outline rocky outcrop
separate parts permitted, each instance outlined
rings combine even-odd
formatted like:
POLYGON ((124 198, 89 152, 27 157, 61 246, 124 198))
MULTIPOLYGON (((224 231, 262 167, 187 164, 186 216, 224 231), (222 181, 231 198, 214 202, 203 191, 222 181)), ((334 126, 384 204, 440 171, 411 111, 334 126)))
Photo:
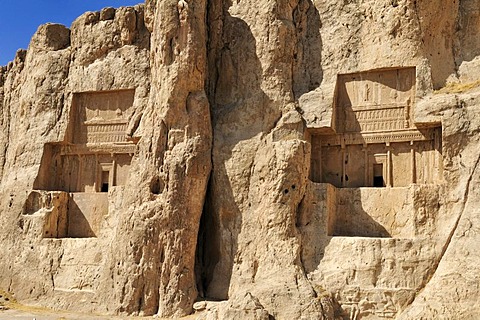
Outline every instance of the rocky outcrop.
POLYGON ((51 307, 100 312, 179 317, 199 311, 199 319, 285 319, 474 318, 478 316, 477 238, 478 127, 475 112, 478 105, 478 14, 475 1, 429 3, 410 0, 290 1, 147 0, 145 5, 85 13, 68 28, 51 23, 39 28, 26 51, 20 50, 12 63, 0 69, 0 255, 0 288, 14 292, 17 299, 51 307))
POLYGON ((297 43, 301 43, 305 35, 296 33, 295 23, 307 24, 309 19, 316 18, 307 16, 310 3, 277 3, 271 2, 259 7, 252 3, 219 2, 212 3, 210 15, 212 21, 209 63, 211 77, 210 96, 214 125, 213 171, 208 195, 209 199, 206 209, 204 249, 204 295, 218 299, 234 298, 250 292, 256 297, 272 297, 261 302, 269 310, 275 310, 272 315, 282 318, 297 318, 308 314, 314 317, 322 318, 321 305, 316 301, 317 292, 307 280, 299 258, 300 240, 295 224, 296 211, 303 196, 308 173, 309 146, 303 139, 303 128, 301 116, 295 109, 294 81, 305 82, 295 84, 301 91, 308 87, 308 80, 296 74, 306 69, 296 64, 294 57, 297 43), (292 299, 298 302, 293 304, 287 303, 292 299), (257 241, 262 237, 269 241, 257 241))
MULTIPOLYGON (((139 191, 124 196, 123 203, 130 209, 119 212, 119 225, 113 238, 114 242, 128 244, 120 247, 112 246, 110 266, 103 277, 105 282, 112 282, 116 298, 111 301, 113 306, 120 302, 119 312, 147 314, 157 313, 161 316, 182 316, 192 312, 192 306, 197 296, 195 277, 195 260, 196 242, 211 165, 211 131, 209 103, 204 88, 206 77, 206 40, 205 13, 206 3, 197 2, 193 5, 177 6, 175 0, 159 3, 153 11, 154 19, 152 41, 152 52, 159 52, 152 61, 152 79, 149 102, 142 119, 144 130, 131 170, 135 173, 128 184, 139 191)), ((106 284, 104 294, 108 295, 112 288, 106 284)))
MULTIPOLYGON (((106 306, 91 307, 96 300, 92 293, 97 289, 100 267, 107 257, 103 253, 110 240, 102 241, 100 237, 91 241, 84 239, 43 239, 45 212, 27 208, 27 199, 41 168, 47 144, 57 144, 66 140, 69 123, 73 117, 71 112, 75 94, 79 92, 95 92, 134 88, 134 110, 127 120, 133 124, 143 113, 148 103, 150 88, 149 32, 143 24, 143 7, 113 10, 114 15, 111 20, 92 19, 89 12, 76 20, 70 30, 63 26, 50 24, 40 27, 34 36, 27 51, 19 51, 14 61, 2 70, 2 146, 0 151, 2 173, 0 186, 2 196, 0 201, 2 230, 2 255, 17 252, 11 259, 4 259, 0 262, 2 271, 1 286, 7 290, 14 291, 19 298, 36 300, 45 305, 61 308, 96 309, 106 311, 106 306), (133 35, 122 41, 121 34, 127 32, 123 26, 132 19, 135 23, 129 27, 133 35), (100 50, 96 45, 88 46, 95 41, 110 43, 100 50), (79 251, 85 254, 77 260, 79 251)), ((141 127, 135 134, 140 135, 141 127)), ((52 176, 58 173, 48 172, 52 176)))

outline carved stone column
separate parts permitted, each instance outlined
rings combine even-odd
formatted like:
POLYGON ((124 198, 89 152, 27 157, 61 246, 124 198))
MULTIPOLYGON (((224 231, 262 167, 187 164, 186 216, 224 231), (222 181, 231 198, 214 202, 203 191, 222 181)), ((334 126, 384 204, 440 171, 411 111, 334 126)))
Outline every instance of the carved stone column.
POLYGON ((411 148, 410 150, 411 154, 411 183, 414 184, 416 183, 416 159, 415 154, 414 141, 412 141, 410 142, 411 148))
POLYGON ((346 187, 346 148, 345 143, 342 139, 341 145, 342 153, 342 187, 346 187))
POLYGON ((368 168, 369 170, 368 152, 368 146, 365 142, 363 145, 362 151, 364 152, 364 186, 371 186, 370 183, 369 175, 368 168))
POLYGON ((393 148, 390 146, 390 142, 386 142, 387 157, 386 162, 386 187, 392 187, 392 157, 391 152, 393 148))

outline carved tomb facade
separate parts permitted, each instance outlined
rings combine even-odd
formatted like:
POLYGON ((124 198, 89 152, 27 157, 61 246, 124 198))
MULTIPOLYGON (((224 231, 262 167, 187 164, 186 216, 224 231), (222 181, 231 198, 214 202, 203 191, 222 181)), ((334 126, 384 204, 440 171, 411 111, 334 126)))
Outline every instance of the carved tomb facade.
POLYGON ((128 178, 130 163, 135 150, 136 141, 127 136, 127 126, 134 98, 134 90, 120 90, 116 91, 75 93, 73 97, 69 124, 64 142, 46 144, 38 176, 34 184, 34 189, 25 206, 25 211, 31 211, 42 207, 51 211, 50 215, 46 219, 44 230, 44 237, 95 237, 100 230, 103 218, 108 212, 108 192, 113 187, 125 185, 128 178))

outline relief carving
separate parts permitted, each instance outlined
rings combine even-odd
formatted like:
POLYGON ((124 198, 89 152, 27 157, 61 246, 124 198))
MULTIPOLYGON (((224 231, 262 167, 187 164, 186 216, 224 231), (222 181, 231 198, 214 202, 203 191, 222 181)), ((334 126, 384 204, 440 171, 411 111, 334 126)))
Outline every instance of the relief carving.
POLYGON ((409 303, 408 301, 414 294, 414 292, 410 290, 398 289, 400 290, 392 289, 383 290, 381 289, 363 289, 360 287, 349 287, 342 291, 338 290, 334 296, 338 303, 340 304, 343 318, 351 320, 370 319, 393 319, 397 313, 409 303))
POLYGON ((366 187, 403 187, 413 183, 433 184, 441 178, 441 132, 441 128, 416 128, 413 123, 411 114, 415 91, 415 67, 371 71, 338 76, 334 109, 335 119, 334 128, 337 134, 328 134, 312 135, 312 141, 319 140, 313 145, 321 145, 321 151, 312 154, 313 175, 311 179, 315 182, 330 183, 337 187, 349 188, 366 187), (383 174, 382 178, 386 183, 375 182, 374 172, 378 163, 371 160, 375 153, 388 154, 383 164, 383 174), (362 145, 364 149, 358 149, 356 145, 362 145))
POLYGON ((103 217, 108 214, 108 193, 111 188, 126 184, 128 177, 130 164, 135 148, 135 142, 127 139, 128 117, 133 106, 134 90, 122 90, 118 91, 75 93, 73 97, 69 127, 64 141, 60 143, 46 144, 38 176, 34 184, 34 189, 38 190, 62 192, 68 195, 65 200, 69 205, 55 206, 62 209, 55 214, 50 214, 46 221, 44 237, 95 237, 99 231, 103 217), (70 223, 63 226, 64 232, 52 232, 52 226, 59 226, 58 220, 70 223))
POLYGON ((122 91, 104 92, 95 92, 79 93, 74 95, 72 106, 72 114, 75 115, 70 122, 70 140, 75 144, 87 144, 91 145, 98 144, 127 143, 127 138, 128 116, 130 115, 133 104, 134 90, 120 90, 122 91))
POLYGON ((338 95, 334 106, 338 121, 335 126, 337 132, 370 132, 411 128, 413 124, 411 121, 411 104, 414 100, 415 88, 415 68, 399 68, 401 69, 383 70, 366 72, 355 74, 339 75, 337 82, 337 89, 338 95))

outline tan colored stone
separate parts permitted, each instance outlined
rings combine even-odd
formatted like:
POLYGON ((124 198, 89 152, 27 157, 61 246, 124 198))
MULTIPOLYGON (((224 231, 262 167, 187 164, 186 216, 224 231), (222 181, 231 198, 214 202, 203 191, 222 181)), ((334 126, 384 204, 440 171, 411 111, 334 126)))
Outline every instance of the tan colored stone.
POLYGON ((480 45, 477 35, 479 15, 476 1, 357 0, 353 1, 288 0, 236 1, 147 0, 145 5, 84 13, 68 28, 52 23, 39 27, 27 50, 19 50, 13 62, 0 69, 0 250, 0 287, 12 292, 22 301, 51 307, 110 314, 154 315, 177 318, 193 313, 199 319, 395 319, 476 318, 480 315, 478 275, 478 176, 480 119, 476 112, 480 103, 478 76, 480 45))
POLYGON ((30 45, 30 50, 41 50, 54 51, 64 49, 70 45, 70 30, 64 26, 59 24, 46 24, 41 26, 40 26, 35 35, 32 39, 30 45))
MULTIPOLYGON (((139 40, 134 44, 113 48, 103 56, 99 57, 85 46, 81 55, 69 43, 79 43, 78 34, 58 25, 41 26, 34 36, 27 52, 20 52, 7 70, 2 69, 2 123, 1 172, 2 208, 7 208, 1 216, 2 221, 7 227, 2 235, 2 250, 22 252, 16 258, 2 261, 2 287, 14 291, 18 298, 50 306, 91 311, 107 311, 106 305, 100 306, 98 294, 102 287, 100 276, 105 268, 108 256, 106 252, 118 221, 115 213, 122 206, 123 190, 117 186, 108 195, 99 193, 91 194, 70 193, 80 190, 65 187, 74 180, 72 174, 87 180, 82 184, 78 178, 76 185, 84 185, 84 191, 100 191, 101 173, 96 184, 90 184, 85 170, 91 170, 92 157, 101 164, 112 160, 101 160, 101 152, 114 159, 116 172, 107 181, 109 186, 126 184, 128 172, 120 159, 122 151, 105 145, 105 140, 88 140, 91 135, 82 136, 82 130, 72 130, 76 139, 69 139, 69 122, 77 120, 82 126, 87 119, 75 116, 72 105, 78 104, 77 98, 87 92, 99 91, 97 98, 106 93, 118 94, 118 89, 132 89, 128 105, 136 110, 121 116, 124 127, 123 141, 140 134, 139 125, 133 126, 128 137, 126 130, 129 123, 136 123, 146 106, 150 88, 149 33, 140 22, 134 32, 139 40), (65 161, 62 166, 59 160, 69 158, 68 153, 86 164, 81 173, 73 161, 65 161), (88 56, 92 64, 77 66, 82 55, 88 56), (89 146, 86 150, 78 145, 93 142, 101 145, 89 146), (25 139, 12 139, 15 135, 25 139), (31 191, 40 188, 44 191, 31 191)), ((94 99, 76 109, 84 111, 90 107, 111 110, 115 119, 117 110, 123 108, 110 99, 94 99)), ((98 26, 98 31, 87 34, 93 39, 111 33, 119 33, 123 27, 111 23, 98 26)), ((136 15, 143 16, 143 7, 126 10, 136 15)), ((135 150, 134 145, 126 154, 131 158, 135 150)), ((125 20, 120 9, 119 21, 125 20)), ((73 29, 79 28, 75 21, 73 29)))
POLYGON ((114 9, 116 8, 109 7, 107 8, 105 8, 100 11, 100 20, 110 20, 114 19, 116 10, 114 9))

